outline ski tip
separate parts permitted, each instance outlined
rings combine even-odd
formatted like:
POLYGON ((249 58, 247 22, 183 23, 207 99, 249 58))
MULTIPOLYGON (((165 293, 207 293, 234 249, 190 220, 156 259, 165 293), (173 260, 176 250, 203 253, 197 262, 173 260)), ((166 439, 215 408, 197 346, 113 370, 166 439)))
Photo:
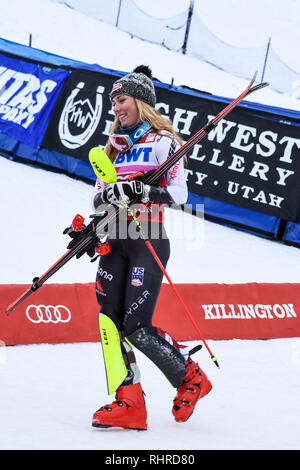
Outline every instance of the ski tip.
POLYGON ((269 84, 268 82, 261 82, 263 83, 259 83, 251 87, 246 94, 245 97, 251 94, 256 91, 261 90, 261 89, 266 87, 270 85, 269 84))
POLYGON ((261 85, 261 88, 266 87, 270 85, 269 82, 263 82, 259 85, 261 85))
POLYGON ((217 359, 219 359, 215 356, 211 356, 211 359, 218 368, 220 369, 220 367, 217 359))
POLYGON ((262 82, 258 84, 251 88, 251 92, 254 91, 259 90, 268 86, 269 86, 269 83, 267 82, 262 82))

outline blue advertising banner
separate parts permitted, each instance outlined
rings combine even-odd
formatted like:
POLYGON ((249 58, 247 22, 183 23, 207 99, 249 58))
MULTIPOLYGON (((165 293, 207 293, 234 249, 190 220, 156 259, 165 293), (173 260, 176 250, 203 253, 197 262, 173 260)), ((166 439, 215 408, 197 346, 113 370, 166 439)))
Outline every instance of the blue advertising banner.
POLYGON ((39 147, 48 123, 49 118, 64 81, 71 72, 64 70, 40 65, 8 57, 4 55, 0 54, 0 131, 22 142, 35 148, 39 147))
MULTIPOLYGON (((243 101, 228 119, 222 121, 200 145, 196 145, 190 155, 186 169, 189 192, 188 206, 192 205, 194 213, 198 204, 204 204, 206 219, 300 247, 300 191, 299 186, 300 164, 299 111, 243 101)), ((0 38, 0 153, 9 158, 20 158, 51 167, 94 183, 95 177, 87 157, 89 149, 93 146, 105 145, 113 118, 109 93, 114 81, 127 72, 105 69, 96 64, 87 64, 15 43, 0 38), (48 86, 52 80, 53 89, 48 86), (69 72, 61 69, 68 68, 69 72)), ((184 87, 154 81, 157 94, 158 109, 172 120, 175 129, 185 141, 232 99, 213 95, 184 87)))

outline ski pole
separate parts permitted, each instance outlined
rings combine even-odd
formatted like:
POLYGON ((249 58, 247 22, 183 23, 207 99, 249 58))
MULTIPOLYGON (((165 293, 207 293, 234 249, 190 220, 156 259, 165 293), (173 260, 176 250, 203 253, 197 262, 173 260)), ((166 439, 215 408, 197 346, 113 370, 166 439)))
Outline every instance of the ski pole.
POLYGON ((209 347, 193 317, 189 310, 169 276, 166 270, 160 260, 158 256, 151 243, 147 237, 140 223, 134 214, 130 207, 128 203, 124 201, 122 201, 127 212, 137 225, 138 230, 140 233, 147 246, 161 270, 164 275, 168 281, 170 285, 182 306, 185 312, 192 323, 199 336, 207 350, 210 355, 211 359, 215 364, 219 369, 220 367, 218 363, 217 358, 212 352, 209 347))

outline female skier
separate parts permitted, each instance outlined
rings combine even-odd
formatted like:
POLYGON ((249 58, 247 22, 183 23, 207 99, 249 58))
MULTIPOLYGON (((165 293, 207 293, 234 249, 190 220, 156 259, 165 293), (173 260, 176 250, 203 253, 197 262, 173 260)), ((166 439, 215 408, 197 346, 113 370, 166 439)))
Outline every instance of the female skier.
MULTIPOLYGON (((177 391, 172 410, 175 420, 179 422, 186 421, 192 413, 197 401, 209 392, 212 386, 206 375, 185 351, 185 346, 180 345, 162 330, 152 325, 152 319, 163 277, 162 272, 142 238, 130 235, 130 221, 128 218, 125 235, 119 233, 108 239, 112 251, 101 257, 96 280, 96 293, 101 312, 110 318, 116 326, 120 334, 121 348, 128 375, 116 391, 116 400, 109 405, 103 406, 93 414, 92 425, 96 427, 120 427, 134 429, 147 429, 147 412, 140 380, 140 374, 133 350, 132 345, 145 354, 163 373, 177 391)), ((187 190, 182 159, 172 167, 158 186, 149 186, 137 180, 130 180, 130 175, 140 171, 146 172, 156 168, 176 151, 181 145, 181 141, 174 131, 170 122, 155 110, 156 98, 151 69, 143 65, 138 67, 131 73, 117 80, 114 84, 110 94, 115 118, 105 151, 112 161, 118 176, 116 183, 107 184, 98 179, 92 201, 93 209, 101 212, 101 205, 106 204, 121 206, 123 200, 139 202, 138 209, 135 205, 135 212, 147 233, 148 237, 162 264, 166 266, 170 253, 169 241, 163 225, 163 205, 182 204, 187 201, 187 190)))

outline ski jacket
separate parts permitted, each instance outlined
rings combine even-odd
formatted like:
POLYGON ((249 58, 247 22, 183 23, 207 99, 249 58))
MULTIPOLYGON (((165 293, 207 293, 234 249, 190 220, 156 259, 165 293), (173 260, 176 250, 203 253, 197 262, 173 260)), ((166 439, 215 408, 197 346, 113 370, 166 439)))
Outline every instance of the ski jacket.
MULTIPOLYGON (((165 131, 161 134, 158 134, 151 129, 127 151, 123 153, 118 153, 113 164, 116 169, 118 181, 126 180, 131 175, 139 171, 146 172, 157 168, 166 160, 177 151, 180 146, 177 140, 169 133, 165 131)), ((145 212, 151 212, 151 221, 158 221, 155 212, 162 212, 161 208, 156 208, 153 206, 167 203, 184 204, 187 199, 188 193, 182 158, 162 177, 158 187, 150 187, 150 201, 157 204, 151 204, 145 212)), ((92 204, 93 210, 96 210, 98 205, 97 201, 101 200, 101 194, 107 184, 98 178, 95 185, 95 190, 92 196, 92 204)))

